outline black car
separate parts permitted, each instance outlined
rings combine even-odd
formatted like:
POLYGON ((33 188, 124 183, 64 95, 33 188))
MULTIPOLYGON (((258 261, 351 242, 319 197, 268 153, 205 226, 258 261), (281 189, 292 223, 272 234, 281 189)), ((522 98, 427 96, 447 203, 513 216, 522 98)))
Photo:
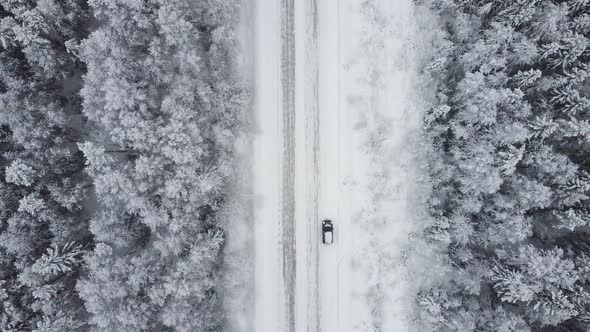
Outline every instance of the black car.
POLYGON ((333 224, 331 220, 323 220, 322 223, 322 242, 325 244, 332 244, 333 242, 333 224))

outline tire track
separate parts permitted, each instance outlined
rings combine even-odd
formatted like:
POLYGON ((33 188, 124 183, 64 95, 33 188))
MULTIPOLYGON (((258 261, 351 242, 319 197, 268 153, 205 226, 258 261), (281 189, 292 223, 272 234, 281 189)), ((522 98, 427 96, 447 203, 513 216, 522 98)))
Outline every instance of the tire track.
POLYGON ((295 298, 296 258, 295 247, 296 243, 295 232, 295 188, 294 184, 295 166, 295 47, 294 24, 294 0, 281 0, 281 55, 282 119, 283 141, 282 152, 281 217, 282 239, 283 278, 285 309, 285 332, 295 332, 295 298))
POLYGON ((305 143, 307 156, 306 160, 312 161, 307 166, 307 200, 306 204, 307 214, 306 222, 307 236, 306 253, 308 269, 307 281, 308 285, 307 292, 307 332, 320 332, 320 316, 318 284, 319 280, 319 258, 318 243, 319 239, 318 224, 319 219, 318 210, 319 195, 318 191, 319 163, 319 118, 318 73, 318 27, 317 0, 309 0, 306 9, 305 52, 305 72, 304 76, 305 88, 305 125, 306 139, 305 143))

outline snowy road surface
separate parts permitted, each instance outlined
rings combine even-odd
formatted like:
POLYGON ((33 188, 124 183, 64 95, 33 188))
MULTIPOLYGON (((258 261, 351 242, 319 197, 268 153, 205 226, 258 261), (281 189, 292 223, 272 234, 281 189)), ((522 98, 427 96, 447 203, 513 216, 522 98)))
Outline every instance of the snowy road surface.
MULTIPOLYGON (((382 116, 385 123, 391 123, 393 135, 389 146, 393 149, 402 144, 403 135, 417 124, 404 124, 407 98, 411 95, 405 82, 410 71, 391 71, 385 85, 380 88, 373 87, 370 79, 359 80, 359 68, 373 69, 366 75, 381 75, 374 67, 380 61, 372 59, 369 65, 357 65, 367 41, 361 37, 368 20, 362 15, 360 0, 321 1, 317 0, 252 0, 255 4, 255 107, 257 134, 254 140, 252 161, 255 202, 254 214, 255 228, 255 332, 293 332, 402 331, 384 311, 399 312, 394 308, 387 308, 391 283, 374 282, 384 271, 375 274, 375 265, 357 263, 364 259, 373 263, 376 257, 398 257, 396 252, 378 252, 384 247, 372 247, 372 235, 378 228, 365 227, 362 212, 372 208, 371 173, 384 172, 372 165, 374 159, 366 147, 371 125, 366 124, 363 113, 373 112, 382 116), (328 245, 321 244, 321 220, 331 218, 335 224, 334 244, 328 245)), ((411 14, 411 0, 383 1, 394 17, 411 14)), ((401 220, 404 203, 399 194, 407 181, 395 181, 397 202, 388 212, 398 216, 394 222, 401 220)), ((391 57, 394 62, 409 55, 398 47, 391 57)), ((385 232, 396 231, 390 226, 381 228, 385 232)), ((384 233, 377 239, 386 239, 389 234, 384 233)), ((397 25, 403 29, 407 22, 397 25)), ((402 33, 397 38, 408 37, 402 33)))
POLYGON ((283 265, 282 244, 281 178, 283 136, 282 132, 281 71, 281 8, 279 1, 262 1, 255 4, 255 41, 256 45, 255 62, 255 72, 256 88, 255 93, 256 124, 258 131, 253 142, 253 154, 252 159, 255 202, 259 205, 254 207, 255 275, 255 310, 254 325, 256 331, 283 331, 285 324, 286 311, 284 304, 284 282, 281 271, 283 265))

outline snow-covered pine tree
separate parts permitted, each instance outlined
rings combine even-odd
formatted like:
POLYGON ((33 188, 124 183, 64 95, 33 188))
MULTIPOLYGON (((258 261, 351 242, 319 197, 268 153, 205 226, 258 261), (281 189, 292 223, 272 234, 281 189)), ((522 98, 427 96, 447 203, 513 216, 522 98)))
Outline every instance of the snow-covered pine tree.
POLYGON ((86 194, 84 188, 89 183, 83 172, 83 156, 73 143, 81 140, 81 105, 78 96, 84 65, 72 54, 67 52, 65 45, 69 40, 72 44, 86 37, 89 12, 86 1, 33 0, 29 1, 2 1, 0 8, 0 198, 0 282, 3 286, 2 307, 0 314, 0 331, 79 331, 85 327, 86 314, 81 300, 74 288, 81 266, 73 263, 60 271, 48 268, 49 273, 34 271, 37 263, 48 250, 61 250, 72 242, 88 243, 90 238, 82 208, 86 194))
POLYGON ((233 54, 236 44, 238 1, 149 0, 136 2, 99 0, 90 2, 97 19, 102 23, 92 35, 80 45, 79 52, 88 69, 81 92, 85 114, 92 129, 93 140, 79 146, 87 158, 87 169, 94 182, 100 210, 90 221, 90 228, 99 245, 87 257, 88 275, 79 282, 77 288, 86 302, 95 329, 101 331, 123 326, 125 331, 143 331, 166 329, 177 331, 212 331, 220 329, 223 319, 216 290, 223 236, 217 213, 224 202, 224 185, 233 168, 232 156, 234 128, 242 111, 246 95, 234 73, 233 54))
POLYGON ((440 301, 438 317, 469 316, 462 312, 477 312, 479 330, 497 329, 522 330, 550 325, 567 330, 584 326, 588 303, 585 289, 589 287, 585 270, 577 267, 587 254, 584 250, 568 244, 579 236, 587 236, 588 175, 590 168, 587 156, 589 149, 588 113, 590 96, 588 85, 590 53, 589 2, 577 0, 457 1, 433 0, 433 9, 442 15, 447 40, 441 50, 446 55, 444 65, 435 71, 426 66, 424 76, 438 85, 438 102, 425 116, 425 137, 429 139, 435 152, 429 162, 433 187, 431 210, 434 221, 428 232, 435 239, 449 245, 449 258, 456 267, 456 277, 442 290, 460 301, 458 306, 440 306, 447 298, 430 297, 431 302, 440 301), (479 294, 475 296, 473 285, 465 281, 465 271, 474 271, 481 265, 493 267, 491 275, 483 279, 479 294), (493 310, 504 313, 515 324, 502 327, 491 319, 493 310))

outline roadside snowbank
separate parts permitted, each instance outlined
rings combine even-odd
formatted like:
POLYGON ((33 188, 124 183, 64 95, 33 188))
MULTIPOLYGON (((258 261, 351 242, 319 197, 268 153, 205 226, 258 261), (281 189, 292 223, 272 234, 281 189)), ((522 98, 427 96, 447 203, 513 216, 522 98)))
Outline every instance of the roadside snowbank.
POLYGON ((250 152, 251 147, 247 129, 245 130, 238 141, 236 148, 236 154, 239 158, 237 162, 237 170, 228 189, 228 194, 225 206, 220 216, 223 221, 223 228, 227 230, 225 236, 223 273, 221 283, 225 315, 224 327, 227 332, 246 332, 253 331, 254 303, 254 247, 253 224, 252 198, 250 194, 251 186, 250 162, 247 156, 250 152))
MULTIPOLYGON (((224 331, 231 332, 249 332, 254 331, 254 277, 255 271, 254 260, 254 227, 252 187, 252 174, 251 163, 254 128, 252 111, 247 111, 242 116, 234 146, 234 154, 236 158, 235 170, 226 189, 227 195, 225 205, 220 217, 223 222, 223 227, 226 231, 225 235, 223 275, 221 284, 225 314, 224 331)), ((254 23, 253 18, 255 9, 253 0, 242 0, 240 8, 240 22, 238 32, 239 52, 236 56, 236 64, 239 69, 236 74, 241 76, 241 81, 247 86, 251 96, 249 110, 253 108, 254 63, 254 23)))
POLYGON ((421 63, 428 57, 429 31, 423 29, 415 6, 411 0, 397 1, 364 1, 357 10, 361 28, 357 45, 348 50, 347 75, 354 78, 345 83, 345 97, 353 112, 356 148, 360 152, 355 161, 351 190, 355 204, 352 220, 352 231, 355 235, 352 263, 356 294, 363 297, 366 308, 355 308, 365 313, 362 320, 356 322, 355 331, 416 331, 413 309, 417 292, 428 285, 434 276, 430 271, 439 265, 419 235, 429 221, 426 200, 429 193, 425 160, 426 146, 420 139, 422 111, 426 106, 428 90, 418 84, 421 63))

